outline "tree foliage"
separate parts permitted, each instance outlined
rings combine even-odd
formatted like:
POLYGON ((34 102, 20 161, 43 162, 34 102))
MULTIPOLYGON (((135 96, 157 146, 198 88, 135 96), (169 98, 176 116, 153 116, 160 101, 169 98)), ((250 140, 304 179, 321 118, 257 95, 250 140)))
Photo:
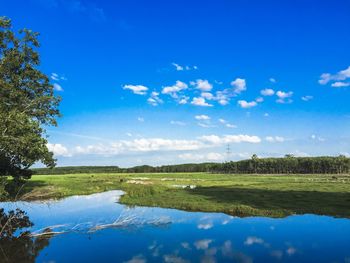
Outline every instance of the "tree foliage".
POLYGON ((27 169, 36 162, 40 161, 48 167, 52 167, 56 164, 52 153, 48 150, 45 130, 43 126, 57 125, 56 119, 59 115, 58 106, 60 99, 54 95, 54 91, 48 77, 38 69, 40 63, 39 54, 36 49, 39 47, 38 34, 27 29, 20 30, 18 35, 11 29, 11 20, 0 16, 0 132, 0 175, 11 175, 17 177, 29 177, 30 173, 27 169))
POLYGON ((35 262, 37 257, 42 249, 49 245, 49 240, 50 236, 40 237, 34 238, 30 236, 30 232, 27 229, 34 225, 24 211, 17 209, 14 211, 10 211, 6 213, 4 209, 0 208, 0 262, 35 262))
POLYGON ((332 157, 325 156, 323 157, 294 157, 287 154, 285 158, 255 158, 234 162, 230 162, 219 164, 215 164, 211 169, 212 172, 225 173, 241 173, 246 174, 246 173, 269 174, 344 174, 350 172, 350 159, 344 156, 332 157))

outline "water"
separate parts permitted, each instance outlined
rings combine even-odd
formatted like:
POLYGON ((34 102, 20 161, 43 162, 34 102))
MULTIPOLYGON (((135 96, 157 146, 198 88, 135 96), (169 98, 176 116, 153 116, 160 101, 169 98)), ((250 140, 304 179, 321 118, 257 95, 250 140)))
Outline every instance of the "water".
POLYGON ((0 262, 134 262, 172 262, 176 263, 187 262, 350 262, 350 220, 316 215, 299 215, 278 219, 259 217, 238 218, 218 213, 204 213, 188 212, 171 209, 136 207, 130 208, 117 203, 122 191, 111 191, 98 194, 70 197, 59 201, 2 203, 0 207, 8 211, 18 208, 27 212, 29 219, 34 225, 32 227, 16 230, 16 235, 25 230, 29 230, 33 236, 20 239, 14 238, 0 241, 0 262), (57 235, 41 235, 48 226, 57 235))

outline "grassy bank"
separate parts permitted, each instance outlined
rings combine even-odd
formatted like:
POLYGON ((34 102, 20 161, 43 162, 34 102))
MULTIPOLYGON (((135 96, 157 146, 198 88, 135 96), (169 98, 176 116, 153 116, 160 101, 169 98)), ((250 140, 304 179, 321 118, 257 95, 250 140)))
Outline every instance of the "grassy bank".
POLYGON ((311 213, 345 217, 350 217, 350 176, 341 175, 231 175, 196 173, 149 174, 78 174, 56 175, 36 175, 25 185, 20 196, 21 199, 31 200, 53 198, 59 198, 73 195, 88 194, 110 190, 119 189, 124 190, 127 194, 122 197, 121 203, 131 205, 157 206, 195 211, 222 212, 233 215, 244 216, 256 215, 278 217, 292 214, 311 213))

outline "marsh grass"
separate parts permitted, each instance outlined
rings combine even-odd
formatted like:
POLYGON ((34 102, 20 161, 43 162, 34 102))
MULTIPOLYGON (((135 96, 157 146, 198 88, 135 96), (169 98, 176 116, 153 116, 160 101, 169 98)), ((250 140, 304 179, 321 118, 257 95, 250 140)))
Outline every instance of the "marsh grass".
POLYGON ((119 202, 132 206, 155 206, 193 211, 222 212, 237 216, 260 216, 281 217, 293 214, 299 214, 310 213, 343 217, 350 217, 350 178, 347 174, 334 176, 330 175, 230 175, 199 173, 145 174, 110 174, 79 174, 57 175, 36 175, 25 185, 21 199, 31 200, 66 197, 67 196, 89 194, 118 189, 126 192, 119 202), (195 189, 173 187, 175 185, 196 185, 195 189), (147 185, 135 183, 128 183, 128 181, 137 182, 147 181, 147 185))

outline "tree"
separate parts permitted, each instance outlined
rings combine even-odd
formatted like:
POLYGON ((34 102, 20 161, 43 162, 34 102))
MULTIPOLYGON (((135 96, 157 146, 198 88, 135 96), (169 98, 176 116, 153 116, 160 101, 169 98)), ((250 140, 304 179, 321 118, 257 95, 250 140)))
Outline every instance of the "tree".
POLYGON ((39 53, 35 50, 39 47, 38 34, 27 29, 20 30, 18 34, 12 31, 11 26, 11 20, 4 17, 0 17, 0 131, 0 175, 11 175, 17 178, 30 178, 30 173, 28 168, 36 162, 40 161, 47 166, 51 167, 55 166, 55 160, 52 153, 47 149, 47 140, 46 132, 43 126, 57 126, 56 118, 60 115, 58 108, 60 98, 55 96, 53 87, 50 83, 49 78, 37 68, 40 64, 39 53))
POLYGON ((212 172, 223 173, 248 173, 271 174, 276 174, 280 173, 287 174, 289 173, 296 174, 346 174, 350 173, 350 159, 344 156, 332 157, 328 156, 314 157, 297 157, 289 156, 282 158, 259 158, 254 154, 251 159, 234 162, 223 163, 212 165, 208 170, 212 172))
POLYGON ((251 158, 251 159, 255 161, 259 159, 258 158, 257 154, 253 154, 251 158))
POLYGON ((254 173, 257 173, 257 169, 259 161, 259 159, 257 155, 258 154, 253 154, 251 158, 252 162, 252 166, 254 173))
MULTIPOLYGON (((24 211, 17 209, 14 211, 5 212, 4 209, 0 208, 0 262, 23 262, 34 263, 41 250, 42 250, 49 245, 49 240, 52 235, 40 236, 35 238, 30 235, 28 229, 34 225, 24 211)), ((46 234, 50 232, 50 229, 45 229, 46 234)))
POLYGON ((285 156, 283 157, 288 158, 293 158, 295 156, 292 154, 285 154, 285 156))

